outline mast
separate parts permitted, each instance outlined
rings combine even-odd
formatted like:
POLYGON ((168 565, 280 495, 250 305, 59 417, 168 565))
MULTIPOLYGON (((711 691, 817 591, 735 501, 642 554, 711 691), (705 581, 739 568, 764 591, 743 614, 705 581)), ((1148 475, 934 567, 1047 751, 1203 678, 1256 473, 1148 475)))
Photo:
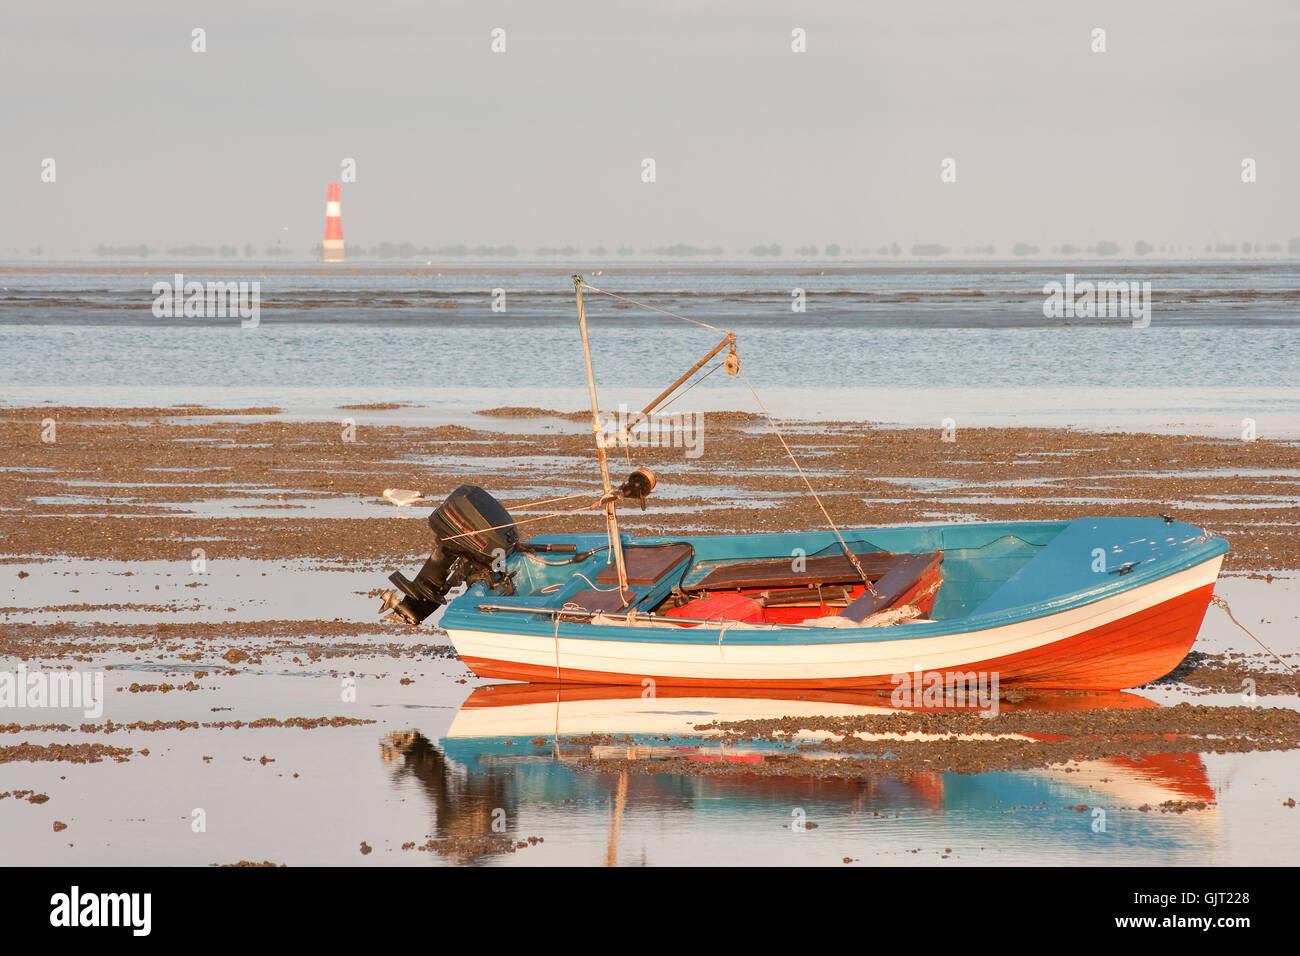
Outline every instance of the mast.
POLYGON ((603 439, 591 351, 588 336, 582 290, 583 280, 581 275, 573 275, 580 330, 584 354, 593 422, 593 430, 603 486, 603 500, 605 504, 607 532, 611 545, 611 551, 616 566, 621 598, 626 601, 627 576, 616 514, 616 495, 613 490, 603 439))

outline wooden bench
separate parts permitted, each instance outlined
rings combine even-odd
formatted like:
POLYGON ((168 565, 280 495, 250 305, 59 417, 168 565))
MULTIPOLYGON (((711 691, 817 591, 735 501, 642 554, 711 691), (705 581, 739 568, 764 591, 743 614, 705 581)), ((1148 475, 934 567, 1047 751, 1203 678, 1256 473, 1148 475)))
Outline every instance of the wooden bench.
MULTIPOLYGON (((692 546, 683 542, 670 544, 629 546, 623 551, 628 586, 646 586, 655 584, 666 574, 693 554, 692 546)), ((617 568, 611 562, 596 575, 597 584, 618 586, 617 568)))
MULTIPOLYGON (((756 589, 772 589, 862 583, 862 576, 846 554, 840 553, 803 558, 801 570, 794 570, 794 558, 780 558, 718 566, 690 586, 689 590, 756 589)), ((888 573, 903 556, 890 552, 880 551, 854 554, 863 571, 874 581, 888 573)))
POLYGON ((840 615, 860 623, 867 620, 870 616, 893 606, 906 604, 936 590, 939 582, 939 571, 942 560, 942 552, 897 555, 895 564, 873 584, 876 594, 867 591, 848 605, 840 615))

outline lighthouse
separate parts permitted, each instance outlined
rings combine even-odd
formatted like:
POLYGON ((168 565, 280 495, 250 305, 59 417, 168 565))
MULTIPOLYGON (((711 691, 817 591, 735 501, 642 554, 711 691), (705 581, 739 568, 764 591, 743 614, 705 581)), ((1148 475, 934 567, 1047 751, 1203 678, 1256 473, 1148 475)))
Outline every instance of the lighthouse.
POLYGON ((326 222, 323 243, 323 259, 327 262, 340 262, 344 260, 344 244, 341 220, 340 185, 336 182, 330 182, 328 189, 326 211, 326 222))

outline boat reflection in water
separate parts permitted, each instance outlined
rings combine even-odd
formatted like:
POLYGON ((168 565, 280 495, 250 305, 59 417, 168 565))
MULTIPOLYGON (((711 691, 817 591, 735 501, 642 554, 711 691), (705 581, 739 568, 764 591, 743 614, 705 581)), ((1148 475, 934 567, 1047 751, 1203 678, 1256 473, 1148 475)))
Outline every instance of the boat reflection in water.
MULTIPOLYGON (((1219 841, 1215 793, 1197 753, 1163 753, 1088 759, 1025 770, 960 773, 937 770, 839 775, 818 774, 818 762, 845 754, 798 748, 833 738, 829 732, 798 731, 787 739, 729 742, 710 722, 817 716, 850 717, 899 713, 886 696, 860 691, 759 691, 729 688, 676 688, 644 698, 638 688, 504 684, 477 688, 464 702, 447 733, 437 743, 415 730, 389 734, 381 746, 399 784, 414 776, 433 806, 432 838, 442 842, 445 859, 476 863, 533 834, 564 845, 563 862, 691 862, 691 842, 700 842, 699 862, 767 863, 806 862, 790 853, 791 821, 816 821, 828 841, 821 862, 832 852, 880 862, 932 862, 955 844, 965 844, 964 860, 1002 862, 1180 862, 1211 857, 1219 841), (673 771, 642 773, 629 763, 679 760, 673 771), (708 843, 724 832, 730 836, 725 860, 708 843), (642 821, 631 847, 619 845, 636 819, 642 821), (1186 813, 1159 812, 1168 801, 1196 808, 1186 813)), ((1002 712, 1153 708, 1160 705, 1129 692, 1074 693, 1041 691, 1018 703, 1001 702, 1002 712)), ((1046 734, 999 734, 1022 741, 1060 739, 1046 734)))

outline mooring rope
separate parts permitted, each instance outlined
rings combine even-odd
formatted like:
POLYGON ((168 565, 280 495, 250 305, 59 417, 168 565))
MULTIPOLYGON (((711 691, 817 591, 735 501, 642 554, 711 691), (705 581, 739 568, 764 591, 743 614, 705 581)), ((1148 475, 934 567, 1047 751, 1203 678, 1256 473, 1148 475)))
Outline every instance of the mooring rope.
POLYGON ((554 646, 555 652, 556 684, 562 684, 561 675, 558 638, 558 631, 561 619, 565 611, 574 611, 583 610, 580 605, 571 602, 567 602, 555 616, 554 646))
POLYGON ((559 656, 558 633, 561 615, 557 614, 555 617, 554 642, 555 672, 556 684, 560 683, 560 667, 559 656))
POLYGON ((1235 618, 1226 601, 1217 595, 1212 595, 1211 602, 1223 610, 1237 627, 1241 629, 1276 660, 1294 674, 1297 671, 1274 651, 1266 645, 1248 629, 1235 618))

